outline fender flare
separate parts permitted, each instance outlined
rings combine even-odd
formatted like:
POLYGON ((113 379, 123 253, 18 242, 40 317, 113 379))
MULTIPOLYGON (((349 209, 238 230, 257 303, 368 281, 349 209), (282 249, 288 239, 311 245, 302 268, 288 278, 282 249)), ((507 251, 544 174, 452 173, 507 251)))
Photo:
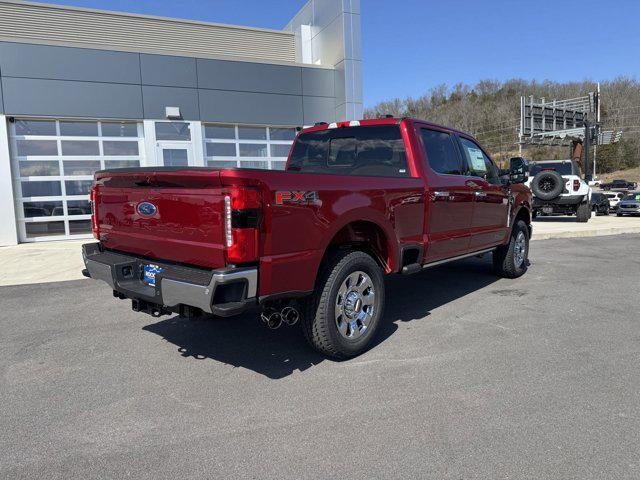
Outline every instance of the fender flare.
POLYGON ((530 239, 533 233, 532 220, 532 209, 530 203, 526 199, 519 202, 514 210, 515 214, 514 214, 508 229, 508 234, 507 238, 510 237, 517 218, 523 210, 527 212, 528 220, 529 218, 527 225, 529 232, 530 239))
POLYGON ((389 255, 389 266, 390 272, 397 271, 399 266, 399 244, 393 227, 389 219, 382 214, 366 207, 352 209, 342 214, 338 221, 332 222, 331 227, 325 233, 320 243, 321 257, 320 261, 323 258, 336 234, 345 227, 352 223, 359 222, 367 222, 372 224, 379 228, 384 235, 389 255))

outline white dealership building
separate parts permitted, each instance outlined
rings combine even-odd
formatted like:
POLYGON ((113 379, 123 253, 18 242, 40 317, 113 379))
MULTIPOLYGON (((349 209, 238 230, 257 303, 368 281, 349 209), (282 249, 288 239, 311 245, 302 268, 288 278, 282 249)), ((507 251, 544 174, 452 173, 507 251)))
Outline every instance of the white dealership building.
POLYGON ((0 1, 0 246, 28 242, 90 237, 90 211, 88 195, 93 173, 99 169, 138 166, 199 166, 282 169, 297 127, 323 122, 362 118, 360 0, 309 0, 282 31, 9 0, 0 1))

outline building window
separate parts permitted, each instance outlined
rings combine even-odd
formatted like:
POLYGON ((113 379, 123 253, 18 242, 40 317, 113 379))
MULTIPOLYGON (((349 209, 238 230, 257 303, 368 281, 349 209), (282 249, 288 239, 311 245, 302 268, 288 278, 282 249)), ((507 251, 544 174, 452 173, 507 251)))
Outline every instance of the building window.
POLYGON ((156 140, 163 141, 190 141, 191 137, 190 124, 187 122, 155 122, 155 128, 156 140))
POLYGON ((205 124, 203 129, 205 160, 207 166, 219 168, 250 168, 283 170, 296 133, 295 127, 279 126, 268 127, 264 126, 220 124, 205 124))
POLYGON ((16 184, 20 241, 30 241, 90 237, 90 209, 88 194, 93 182, 94 172, 103 169, 139 167, 143 159, 144 143, 142 126, 139 122, 123 121, 98 121, 27 119, 18 119, 10 124, 10 139, 13 177, 16 184))

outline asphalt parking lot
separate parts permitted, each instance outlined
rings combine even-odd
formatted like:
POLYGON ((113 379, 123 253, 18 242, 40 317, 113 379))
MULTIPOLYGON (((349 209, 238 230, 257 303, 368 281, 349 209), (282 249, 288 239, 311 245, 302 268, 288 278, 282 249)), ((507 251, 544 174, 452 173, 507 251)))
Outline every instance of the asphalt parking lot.
POLYGON ((384 328, 374 349, 348 362, 328 361, 309 350, 297 328, 268 331, 251 315, 218 321, 190 321, 174 317, 153 318, 132 312, 127 302, 114 300, 105 284, 84 280, 0 288, 0 478, 418 478, 634 478, 640 478, 640 235, 609 236, 532 242, 530 271, 518 281, 494 278, 488 258, 466 260, 409 277, 389 278, 384 328))

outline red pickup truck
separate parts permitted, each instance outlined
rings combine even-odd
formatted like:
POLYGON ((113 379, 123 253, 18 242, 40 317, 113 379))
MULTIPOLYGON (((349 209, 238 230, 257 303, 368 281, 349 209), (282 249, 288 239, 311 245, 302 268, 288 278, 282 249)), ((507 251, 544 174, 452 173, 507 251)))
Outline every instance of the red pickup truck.
POLYGON ((235 315, 254 305, 262 306, 262 320, 271 328, 300 321, 310 345, 327 355, 338 359, 358 355, 370 345, 382 319, 385 293, 384 274, 411 274, 445 262, 492 252, 495 271, 500 276, 514 278, 526 272, 531 225, 531 192, 522 183, 527 179, 525 161, 513 158, 508 172, 500 170, 471 135, 420 120, 386 118, 316 125, 298 133, 284 171, 170 167, 105 170, 96 173, 91 198, 93 208, 92 229, 97 242, 83 245, 84 275, 107 282, 118 299, 132 298, 133 309, 156 315, 176 313, 189 317, 204 313, 222 316, 235 315))

